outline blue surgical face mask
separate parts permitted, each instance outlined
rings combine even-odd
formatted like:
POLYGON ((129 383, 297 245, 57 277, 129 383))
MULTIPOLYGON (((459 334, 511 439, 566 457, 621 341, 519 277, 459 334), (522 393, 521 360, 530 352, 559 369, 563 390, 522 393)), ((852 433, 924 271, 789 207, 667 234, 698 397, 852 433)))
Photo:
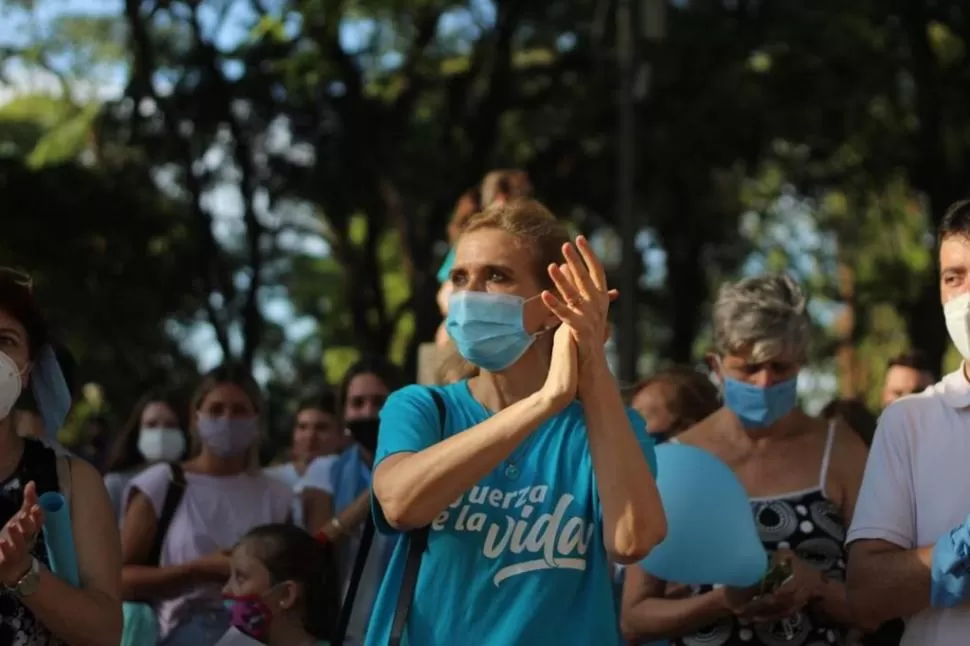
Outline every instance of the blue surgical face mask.
POLYGON ((468 361, 490 372, 502 371, 516 362, 531 346, 537 335, 528 333, 524 326, 523 315, 526 299, 514 295, 473 291, 460 291, 452 294, 449 299, 446 328, 461 355, 468 361))
POLYGON ((797 376, 768 387, 761 387, 727 377, 723 377, 723 404, 738 417, 745 428, 755 429, 768 427, 787 414, 795 407, 797 399, 797 376))

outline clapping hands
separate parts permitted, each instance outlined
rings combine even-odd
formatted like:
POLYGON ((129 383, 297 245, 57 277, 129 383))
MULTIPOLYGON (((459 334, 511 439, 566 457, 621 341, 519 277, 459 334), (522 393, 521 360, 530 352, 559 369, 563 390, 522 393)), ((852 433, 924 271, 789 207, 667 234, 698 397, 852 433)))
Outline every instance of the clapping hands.
POLYGON ((542 291, 541 298, 544 304, 562 323, 555 333, 552 357, 546 386, 557 400, 568 402, 575 398, 580 382, 580 375, 588 372, 588 366, 601 358, 605 363, 604 345, 609 336, 608 313, 610 302, 617 298, 618 292, 607 287, 605 270, 584 237, 580 236, 575 245, 568 243, 561 248, 566 262, 560 265, 552 264, 548 267, 548 273, 556 288, 557 294, 550 290, 542 291))
POLYGON ((38 533, 43 524, 43 512, 39 506, 35 483, 30 482, 24 487, 22 508, 9 520, 0 533, 0 584, 9 587, 16 585, 30 570, 32 559, 31 549, 38 533))
POLYGON ((585 237, 579 236, 575 245, 566 242, 561 249, 566 262, 561 265, 549 264, 548 273, 559 294, 549 290, 542 291, 541 297, 546 307, 560 319, 570 330, 577 347, 580 364, 584 364, 597 353, 603 353, 603 347, 609 336, 608 313, 610 302, 618 296, 618 291, 608 289, 605 271, 585 237))

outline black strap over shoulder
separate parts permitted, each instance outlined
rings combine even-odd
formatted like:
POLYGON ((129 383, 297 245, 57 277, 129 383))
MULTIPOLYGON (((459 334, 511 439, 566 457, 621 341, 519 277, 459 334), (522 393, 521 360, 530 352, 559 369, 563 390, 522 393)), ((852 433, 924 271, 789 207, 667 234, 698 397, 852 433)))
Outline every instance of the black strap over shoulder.
POLYGON ((335 646, 343 646, 346 634, 357 594, 376 529, 372 514, 367 514, 347 591, 342 604, 337 630, 332 641, 335 646))
MULTIPOLYGON (((389 646, 399 646, 406 626, 409 612, 413 601, 418 575, 423 554, 427 548, 430 526, 425 526, 410 532, 408 536, 408 550, 400 589, 395 611, 389 642, 389 646)), ((441 439, 444 439, 446 415, 447 410, 443 399, 438 391, 432 388, 429 391, 438 409, 441 432, 441 439)))
POLYGON ((180 464, 173 462, 168 464, 171 470, 171 480, 164 500, 162 509, 158 520, 153 547, 146 565, 159 565, 164 541, 175 513, 183 497, 187 485, 184 472, 180 464))
MULTIPOLYGON (((399 646, 413 598, 421 559, 427 545, 429 526, 407 532, 408 550, 402 580, 394 615, 389 642, 389 646, 399 646)), ((332 641, 333 646, 343 646, 353 607, 376 529, 372 515, 367 515, 346 595, 343 602, 337 630, 332 641)), ((446 415, 446 406, 440 394, 434 388, 428 388, 439 414, 441 436, 443 440, 446 415)))

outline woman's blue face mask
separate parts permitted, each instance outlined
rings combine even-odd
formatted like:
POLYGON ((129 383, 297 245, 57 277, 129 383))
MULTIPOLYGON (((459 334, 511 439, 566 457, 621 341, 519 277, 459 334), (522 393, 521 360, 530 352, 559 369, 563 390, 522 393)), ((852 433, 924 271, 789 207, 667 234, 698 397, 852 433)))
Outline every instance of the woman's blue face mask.
POLYGON ((722 367, 722 395, 724 405, 736 415, 746 429, 757 429, 769 427, 793 410, 797 403, 797 374, 789 379, 766 387, 752 384, 724 376, 722 367))
POLYGON ((524 307, 528 299, 516 295, 475 291, 460 291, 452 294, 449 299, 446 328, 461 355, 468 361, 490 372, 499 372, 514 364, 532 345, 539 333, 531 334, 524 327, 524 307))

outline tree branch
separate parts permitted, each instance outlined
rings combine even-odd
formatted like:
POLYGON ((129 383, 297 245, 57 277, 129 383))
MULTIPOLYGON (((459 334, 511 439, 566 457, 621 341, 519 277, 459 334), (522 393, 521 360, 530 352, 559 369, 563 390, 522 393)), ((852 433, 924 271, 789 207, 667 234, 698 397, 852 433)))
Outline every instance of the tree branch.
POLYGON ((392 105, 391 114, 396 115, 406 123, 410 117, 416 99, 427 86, 427 78, 417 73, 417 69, 425 50, 429 46, 436 36, 442 10, 435 7, 427 7, 420 10, 416 18, 416 29, 417 33, 401 70, 404 88, 392 105))
POLYGON ((206 70, 220 90, 218 94, 225 98, 223 117, 229 128, 234 144, 234 158, 241 175, 240 185, 243 196, 243 213, 249 262, 250 280, 241 309, 244 342, 242 360, 244 366, 251 368, 255 357, 255 353, 261 343, 264 322, 259 308, 258 295, 262 285, 264 261, 261 243, 265 230, 255 212, 255 196, 257 185, 253 164, 253 156, 250 142, 233 110, 233 91, 218 65, 218 53, 213 44, 204 39, 197 8, 193 8, 192 28, 196 44, 203 54, 206 70))
MULTIPOLYGON (((209 301, 213 292, 220 291, 228 307, 233 299, 234 289, 212 229, 212 218, 202 203, 204 189, 201 181, 194 171, 195 158, 190 145, 180 133, 178 126, 179 120, 168 100, 156 92, 153 79, 156 69, 150 35, 141 14, 141 0, 125 0, 125 14, 129 27, 132 56, 132 76, 128 91, 136 99, 147 97, 153 101, 163 116, 165 129, 179 152, 184 170, 186 187, 191 197, 191 206, 201 243, 199 258, 200 274, 205 292, 204 299, 207 308, 211 308, 209 301)), ((233 357, 226 321, 213 310, 208 312, 221 348, 227 360, 233 357)), ((151 11, 152 15, 158 10, 157 4, 151 11)))

